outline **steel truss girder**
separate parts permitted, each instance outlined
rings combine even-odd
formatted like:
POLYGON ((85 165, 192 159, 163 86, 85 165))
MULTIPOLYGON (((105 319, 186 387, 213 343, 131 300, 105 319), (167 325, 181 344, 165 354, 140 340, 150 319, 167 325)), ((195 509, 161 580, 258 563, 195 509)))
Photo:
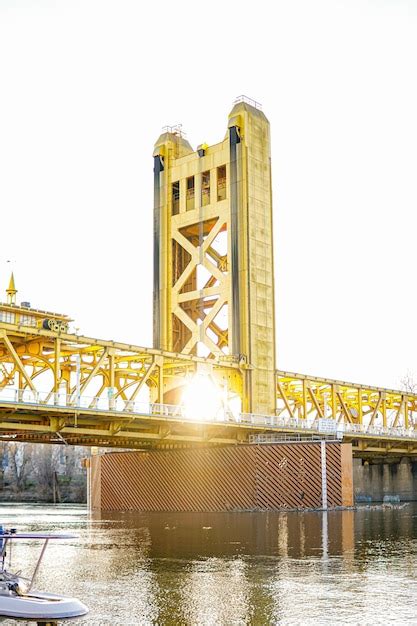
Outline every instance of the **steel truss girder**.
MULTIPOLYGON (((0 323, 0 430, 3 436, 26 441, 49 441, 82 445, 109 445, 123 447, 164 447, 190 445, 211 445, 244 442, 255 432, 269 432, 265 425, 230 423, 212 423, 198 424, 162 416, 129 414, 129 407, 145 389, 149 389, 151 402, 162 403, 165 394, 186 384, 199 368, 210 369, 211 375, 244 400, 244 365, 229 357, 209 359, 86 337, 0 323), (19 395, 27 391, 40 394, 45 375, 49 376, 50 386, 45 397, 45 406, 28 407, 19 395), (86 393, 92 384, 96 385, 90 406, 84 412, 76 405, 77 394, 86 393), (17 396, 14 405, 1 403, 1 393, 14 385, 17 396), (63 389, 75 406, 59 406, 59 395, 63 389), (112 398, 125 402, 123 412, 111 410, 112 398), (109 399, 109 410, 104 413, 97 408, 101 398, 109 399)), ((280 371, 276 371, 277 404, 276 415, 295 421, 313 423, 321 419, 332 419, 345 428, 344 439, 352 442, 354 454, 363 456, 368 454, 417 455, 417 440, 406 435, 413 430, 417 411, 417 394, 280 371), (402 435, 400 440, 389 435, 393 430, 402 435)), ((281 427, 283 432, 297 432, 297 428, 290 425, 281 427)))
POLYGON ((361 433, 366 431, 374 439, 378 439, 378 433, 382 436, 388 429, 395 429, 407 431, 414 428, 417 418, 417 395, 402 391, 362 385, 348 382, 307 376, 300 374, 282 371, 277 371, 276 379, 277 383, 277 414, 305 420, 332 419, 341 425, 347 424, 353 432, 356 425, 361 433))
POLYGON ((112 395, 116 399, 121 399, 127 404, 136 400, 147 387, 152 402, 163 403, 165 394, 187 384, 200 367, 210 370, 212 377, 234 394, 242 394, 242 374, 236 359, 230 357, 211 359, 174 353, 111 341, 106 341, 77 335, 57 333, 35 328, 23 328, 0 322, 0 392, 8 387, 31 391, 35 393, 48 392, 47 401, 55 395, 59 404, 58 395, 64 393, 75 401, 77 395, 91 396, 93 402, 112 395))

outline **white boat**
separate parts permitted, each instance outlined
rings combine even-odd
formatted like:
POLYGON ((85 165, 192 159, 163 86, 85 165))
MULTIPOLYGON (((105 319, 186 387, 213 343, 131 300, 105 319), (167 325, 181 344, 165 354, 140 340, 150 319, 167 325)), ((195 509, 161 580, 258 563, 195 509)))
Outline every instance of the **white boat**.
POLYGON ((88 612, 88 608, 77 599, 44 592, 37 591, 33 587, 44 554, 49 541, 57 539, 72 539, 77 537, 73 535, 36 533, 18 533, 13 529, 4 532, 0 526, 0 620, 11 618, 23 620, 37 621, 38 624, 55 623, 59 621, 83 616, 88 612), (24 578, 19 573, 14 573, 6 569, 6 555, 11 556, 12 546, 16 540, 26 540, 43 540, 42 549, 31 578, 24 578))

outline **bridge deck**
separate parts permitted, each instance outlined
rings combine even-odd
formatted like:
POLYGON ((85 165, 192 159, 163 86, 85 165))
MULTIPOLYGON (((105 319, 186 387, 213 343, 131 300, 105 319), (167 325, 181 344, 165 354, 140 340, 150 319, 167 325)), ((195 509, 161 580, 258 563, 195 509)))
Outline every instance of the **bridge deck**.
POLYGON ((230 444, 251 441, 255 437, 275 437, 287 434, 319 435, 329 432, 353 443, 354 453, 362 455, 381 453, 404 455, 417 455, 417 432, 414 427, 417 412, 417 396, 405 392, 280 371, 276 373, 276 406, 268 416, 243 413, 232 403, 245 395, 244 372, 248 365, 233 358, 208 359, 166 352, 138 346, 3 322, 0 322, 0 435, 2 439, 135 448, 230 444), (193 382, 195 375, 206 375, 221 391, 221 405, 215 413, 198 417, 181 402, 181 393, 193 382))
POLYGON ((284 435, 308 437, 321 436, 330 436, 353 443, 354 453, 361 454, 381 453, 417 455, 417 431, 412 429, 371 427, 355 424, 341 423, 332 427, 332 420, 306 420, 285 415, 261 415, 247 414, 229 415, 204 420, 191 418, 183 405, 175 405, 135 403, 127 407, 116 403, 112 406, 91 406, 92 398, 82 397, 75 403, 55 405, 29 396, 26 391, 26 399, 0 397, 0 430, 2 438, 23 441, 132 448, 156 447, 160 448, 196 445, 218 445, 253 442, 266 443, 281 440, 284 435))

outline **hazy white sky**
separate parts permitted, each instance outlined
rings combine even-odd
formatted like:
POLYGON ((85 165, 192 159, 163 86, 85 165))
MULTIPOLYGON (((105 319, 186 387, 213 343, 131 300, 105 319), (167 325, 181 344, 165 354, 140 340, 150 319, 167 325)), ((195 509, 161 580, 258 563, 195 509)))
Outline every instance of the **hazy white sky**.
POLYGON ((12 259, 20 298, 34 306, 71 314, 83 334, 147 345, 152 345, 152 149, 163 125, 181 122, 191 144, 218 142, 225 134, 228 113, 236 96, 244 93, 261 102, 272 128, 278 355, 279 368, 385 386, 396 386, 407 369, 417 376, 416 273, 417 184, 417 0, 304 0, 199 3, 187 1, 144 3, 126 0, 0 0, 0 287, 5 289, 12 259))

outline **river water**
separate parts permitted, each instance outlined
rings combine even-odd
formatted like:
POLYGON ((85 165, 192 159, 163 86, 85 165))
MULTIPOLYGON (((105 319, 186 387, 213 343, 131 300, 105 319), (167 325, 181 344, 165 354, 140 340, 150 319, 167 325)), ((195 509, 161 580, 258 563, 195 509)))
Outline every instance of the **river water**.
MULTIPOLYGON (((17 527, 21 531, 47 531, 74 532, 80 537, 76 540, 55 542, 48 548, 36 588, 78 597, 91 608, 88 617, 70 624, 113 625, 136 624, 187 625, 342 624, 417 623, 417 506, 413 504, 394 509, 362 508, 356 511, 269 513, 150 514, 120 513, 89 515, 85 508, 61 505, 53 507, 1 504, 0 523, 17 527)), ((24 543, 14 548, 13 559, 17 569, 28 570, 39 551, 39 545, 24 543)), ((17 624, 13 619, 3 624, 17 624)))

